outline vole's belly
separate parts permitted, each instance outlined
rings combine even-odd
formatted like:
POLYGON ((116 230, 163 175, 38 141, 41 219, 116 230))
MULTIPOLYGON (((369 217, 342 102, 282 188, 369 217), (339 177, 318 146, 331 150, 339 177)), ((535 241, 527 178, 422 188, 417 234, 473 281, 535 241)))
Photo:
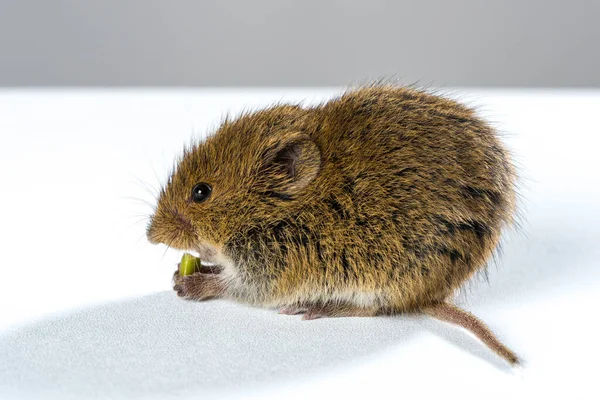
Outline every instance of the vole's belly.
POLYGON ((293 304, 321 304, 325 303, 346 304, 367 308, 373 307, 390 312, 412 311, 445 299, 480 267, 486 255, 477 249, 465 249, 439 253, 420 254, 421 249, 407 249, 401 254, 400 249, 380 248, 376 246, 349 247, 330 252, 325 251, 326 257, 316 255, 313 246, 310 244, 291 259, 303 261, 288 263, 276 274, 276 278, 267 284, 267 280, 263 281, 265 290, 255 290, 261 286, 261 281, 247 282, 247 295, 263 305, 273 307, 282 307, 293 304), (353 252, 364 253, 372 252, 373 257, 352 257, 353 252), (458 254, 470 254, 465 257, 458 254))

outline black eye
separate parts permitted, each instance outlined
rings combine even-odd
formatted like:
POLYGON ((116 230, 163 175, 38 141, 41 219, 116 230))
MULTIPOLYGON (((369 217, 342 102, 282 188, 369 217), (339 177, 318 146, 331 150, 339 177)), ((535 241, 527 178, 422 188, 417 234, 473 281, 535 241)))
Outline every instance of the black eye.
POLYGON ((200 183, 196 185, 195 185, 192 191, 192 200, 197 203, 200 203, 206 200, 210 195, 212 190, 211 186, 206 183, 200 183))

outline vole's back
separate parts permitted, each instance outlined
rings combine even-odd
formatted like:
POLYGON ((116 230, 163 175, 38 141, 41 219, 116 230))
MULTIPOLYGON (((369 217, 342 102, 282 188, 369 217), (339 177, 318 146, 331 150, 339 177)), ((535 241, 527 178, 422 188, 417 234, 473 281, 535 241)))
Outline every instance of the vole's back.
POLYGON ((375 302, 394 311, 416 309, 443 300, 476 271, 484 266, 497 244, 502 226, 511 221, 514 208, 514 173, 507 154, 490 126, 476 116, 473 111, 453 101, 408 89, 388 87, 370 87, 351 92, 314 110, 307 123, 307 129, 321 150, 322 170, 312 186, 310 196, 325 217, 313 228, 337 238, 321 237, 320 259, 313 262, 326 267, 324 287, 345 287, 350 292, 364 292, 365 302, 375 302), (324 249, 330 241, 333 249, 324 249))

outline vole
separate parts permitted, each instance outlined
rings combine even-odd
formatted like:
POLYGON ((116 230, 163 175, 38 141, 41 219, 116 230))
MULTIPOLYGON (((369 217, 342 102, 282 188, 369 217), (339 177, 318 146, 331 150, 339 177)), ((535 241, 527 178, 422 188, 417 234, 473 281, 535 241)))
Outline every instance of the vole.
POLYGON ((370 85, 351 89, 324 104, 308 107, 280 104, 258 111, 245 113, 234 119, 226 118, 217 131, 202 142, 188 145, 158 197, 157 204, 147 228, 148 241, 195 253, 207 267, 189 276, 174 275, 174 288, 179 296, 190 299, 227 298, 255 305, 275 308, 286 314, 304 314, 303 319, 407 313, 423 313, 467 328, 510 364, 519 364, 519 358, 496 338, 481 320, 450 303, 453 293, 477 271, 483 269, 498 244, 502 229, 514 222, 516 174, 510 156, 493 128, 471 109, 455 101, 412 88, 390 85, 370 85))

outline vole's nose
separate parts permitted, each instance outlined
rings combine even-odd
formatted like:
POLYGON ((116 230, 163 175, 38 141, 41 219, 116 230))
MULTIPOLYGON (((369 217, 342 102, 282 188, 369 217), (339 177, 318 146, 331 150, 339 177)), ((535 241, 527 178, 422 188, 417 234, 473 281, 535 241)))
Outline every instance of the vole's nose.
POLYGON ((146 229, 146 235, 149 242, 153 244, 166 243, 172 247, 177 246, 179 241, 191 240, 196 237, 193 224, 189 218, 176 209, 168 210, 165 212, 159 212, 152 215, 146 229))

